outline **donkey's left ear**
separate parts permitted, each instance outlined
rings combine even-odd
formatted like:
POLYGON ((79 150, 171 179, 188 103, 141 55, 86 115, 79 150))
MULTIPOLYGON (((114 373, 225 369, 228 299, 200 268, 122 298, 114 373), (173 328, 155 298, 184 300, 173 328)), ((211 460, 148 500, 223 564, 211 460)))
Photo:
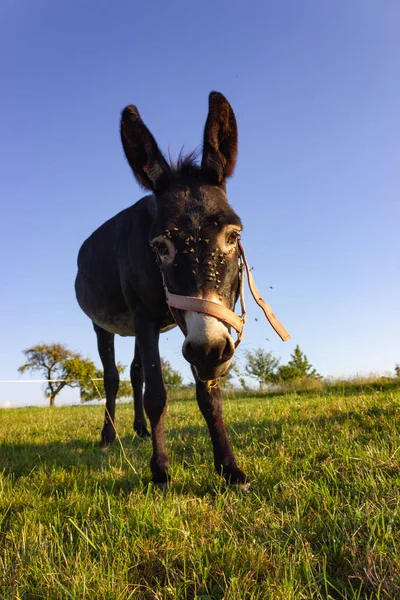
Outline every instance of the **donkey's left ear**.
POLYGON ((221 93, 215 92, 211 92, 209 96, 209 111, 205 127, 204 133, 203 154, 201 168, 206 177, 217 184, 223 183, 225 179, 233 174, 237 159, 238 139, 237 125, 235 115, 232 108, 227 100, 221 93))
POLYGON ((153 136, 142 120, 136 107, 132 105, 125 108, 122 114, 120 127, 121 139, 126 157, 139 184, 145 188, 156 193, 163 191, 173 177, 171 169, 159 149, 153 136))

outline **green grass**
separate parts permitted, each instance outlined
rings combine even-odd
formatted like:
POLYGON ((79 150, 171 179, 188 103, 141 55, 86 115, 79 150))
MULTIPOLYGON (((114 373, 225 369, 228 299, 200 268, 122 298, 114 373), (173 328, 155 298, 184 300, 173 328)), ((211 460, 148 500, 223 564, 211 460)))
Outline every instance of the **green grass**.
POLYGON ((171 460, 172 487, 166 495, 148 485, 151 446, 132 434, 132 407, 125 405, 117 406, 117 424, 121 443, 103 453, 98 446, 103 408, 86 406, 48 409, 13 409, 0 411, 0 599, 42 599, 222 599, 400 599, 400 392, 370 390, 369 394, 292 395, 254 398, 233 398, 225 400, 225 418, 240 465, 253 480, 249 493, 228 489, 212 470, 211 443, 194 400, 172 400, 166 420, 167 446, 171 460))

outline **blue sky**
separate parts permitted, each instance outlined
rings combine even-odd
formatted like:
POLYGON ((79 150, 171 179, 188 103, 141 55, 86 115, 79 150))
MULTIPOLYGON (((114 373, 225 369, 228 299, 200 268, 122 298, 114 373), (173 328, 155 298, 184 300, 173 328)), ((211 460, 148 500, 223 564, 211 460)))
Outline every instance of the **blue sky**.
MULTIPOLYGON (((17 368, 23 361, 22 349, 41 341, 60 341, 98 361, 95 338, 90 322, 76 304, 73 286, 79 245, 101 223, 142 196, 123 155, 119 138, 119 114, 124 105, 134 103, 163 150, 176 157, 183 144, 188 150, 200 146, 210 90, 223 92, 234 108, 239 125, 239 161, 228 188, 229 200, 244 222, 243 242, 259 288, 293 338, 283 345, 248 297, 249 320, 238 355, 243 361, 244 351, 261 346, 286 361, 297 343, 324 376, 391 371, 399 361, 399 296, 400 22, 400 4, 395 0, 365 1, 201 2, 65 2, 4 0, 0 7, 1 94, 0 99, 1 294, 0 301, 2 344, 0 379, 18 379, 17 368)), ((0 405, 42 402, 41 385, 0 384, 0 405)), ((189 370, 181 354, 182 333, 175 330, 162 336, 161 353, 189 379, 189 370)), ((132 357, 133 339, 117 339, 117 359, 128 365, 132 357)), ((75 392, 65 392, 64 401, 77 397, 75 392)))

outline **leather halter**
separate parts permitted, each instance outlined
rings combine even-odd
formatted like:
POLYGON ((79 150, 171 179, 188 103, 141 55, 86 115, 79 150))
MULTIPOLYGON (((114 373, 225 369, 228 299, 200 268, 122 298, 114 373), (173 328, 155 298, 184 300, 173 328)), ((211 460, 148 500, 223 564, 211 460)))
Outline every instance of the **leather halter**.
POLYGON ((244 298, 244 277, 246 273, 249 287, 255 301, 262 309, 266 317, 270 324, 283 341, 289 340, 290 335, 274 315, 271 308, 262 298, 255 284, 253 276, 248 264, 242 244, 239 239, 238 243, 239 251, 239 282, 240 290, 239 295, 242 313, 240 316, 222 304, 213 301, 195 297, 177 295, 169 292, 163 278, 164 285, 167 303, 173 318, 186 337, 187 333, 186 324, 178 316, 175 309, 206 314, 214 317, 233 327, 237 331, 238 337, 235 343, 235 348, 238 346, 243 336, 243 327, 246 321, 246 312, 244 298))

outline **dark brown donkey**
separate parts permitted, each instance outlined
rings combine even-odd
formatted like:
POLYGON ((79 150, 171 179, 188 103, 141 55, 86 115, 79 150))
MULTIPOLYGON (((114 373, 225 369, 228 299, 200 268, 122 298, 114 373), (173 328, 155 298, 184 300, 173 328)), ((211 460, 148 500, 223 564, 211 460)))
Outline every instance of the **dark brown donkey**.
POLYGON ((228 203, 226 192, 226 179, 233 174, 237 155, 237 127, 234 112, 222 93, 212 92, 209 97, 209 112, 205 127, 201 165, 196 165, 192 157, 180 160, 175 167, 168 164, 134 106, 129 106, 123 111, 121 121, 121 138, 127 160, 139 184, 149 190, 149 194, 102 225, 83 244, 79 252, 76 293, 79 304, 92 321, 97 337, 99 354, 104 368, 104 382, 106 393, 106 413, 101 439, 103 446, 115 441, 115 402, 119 381, 114 352, 114 335, 136 336, 134 357, 130 372, 134 396, 134 430, 141 436, 148 436, 144 408, 150 421, 153 452, 150 465, 154 482, 162 488, 168 485, 168 464, 164 441, 164 418, 167 406, 167 394, 163 383, 158 344, 160 334, 178 323, 186 335, 183 344, 183 355, 191 365, 196 382, 197 401, 208 426, 213 446, 215 469, 231 484, 246 484, 246 476, 238 466, 223 422, 221 391, 217 384, 218 377, 226 375, 236 346, 225 321, 204 312, 175 308, 173 318, 166 301, 166 293, 212 301, 233 310, 239 294, 239 238, 242 227, 241 220, 228 203))

